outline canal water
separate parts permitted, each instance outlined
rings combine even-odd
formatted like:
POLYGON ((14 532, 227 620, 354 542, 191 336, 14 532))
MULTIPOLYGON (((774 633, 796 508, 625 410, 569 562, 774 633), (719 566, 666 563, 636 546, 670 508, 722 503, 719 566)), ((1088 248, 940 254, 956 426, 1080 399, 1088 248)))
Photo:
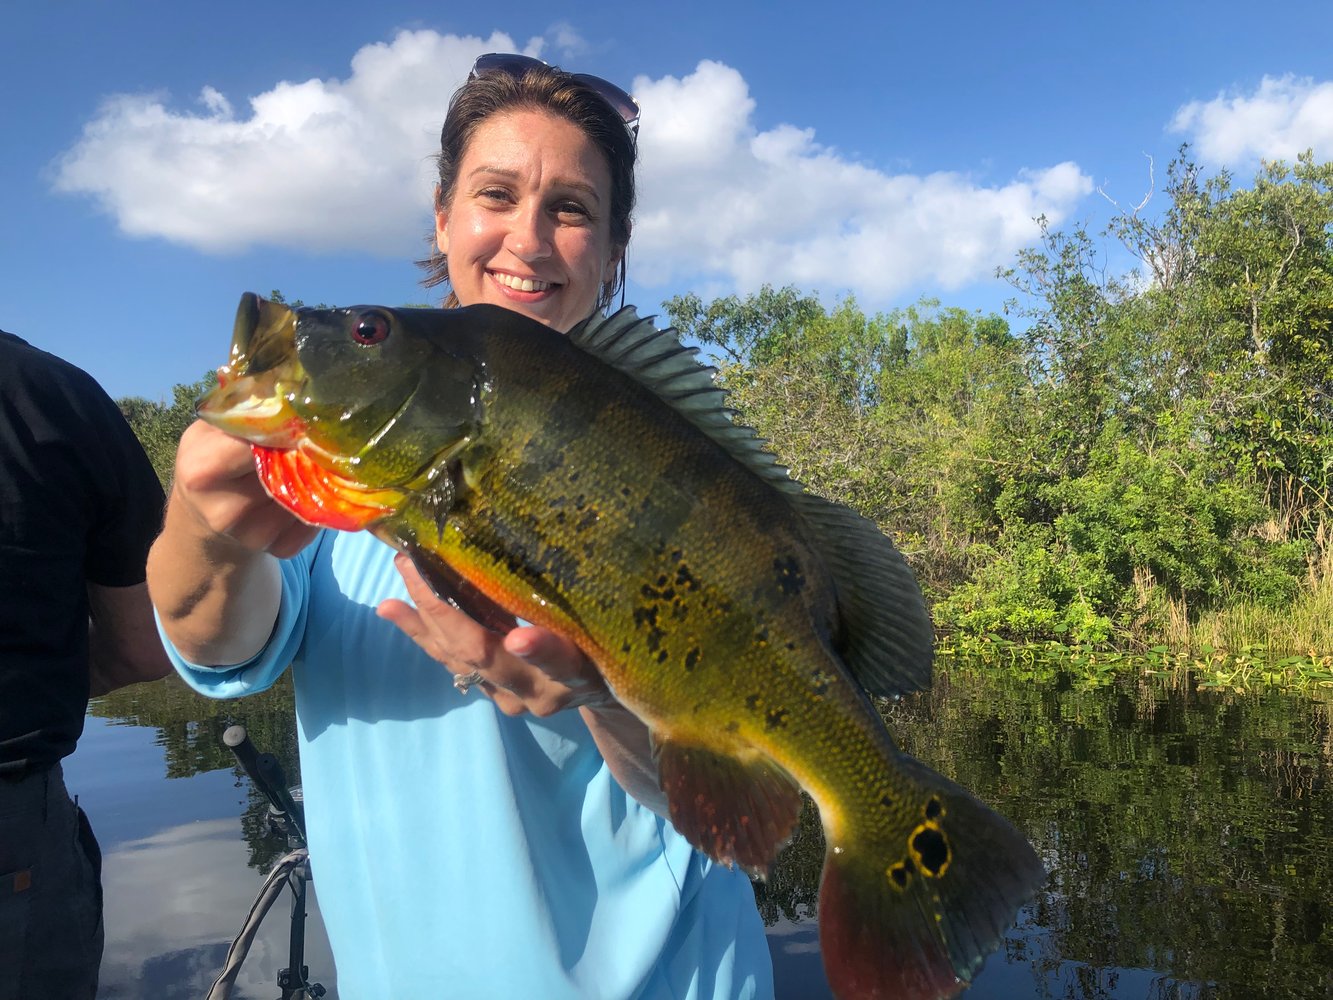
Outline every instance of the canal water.
MULTIPOLYGON (((966 993, 969 1000, 1333 1000, 1333 692, 1203 690, 1188 675, 1090 674, 1050 666, 941 664, 932 690, 887 707, 885 716, 902 747, 997 807, 1031 838, 1051 874, 966 993)), ((103 846, 107 936, 102 998, 199 998, 215 977, 268 868, 285 848, 268 830, 264 805, 236 770, 220 736, 231 723, 243 722, 260 749, 275 753, 296 780, 295 729, 288 686, 234 703, 203 700, 174 680, 115 693, 92 704, 80 749, 66 763, 67 783, 88 812, 103 846)), ((822 848, 816 817, 808 809, 799 832, 756 895, 768 928, 781 1000, 827 999, 813 918, 822 848)), ((244 968, 236 996, 258 1000, 277 998, 276 973, 288 963, 288 902, 274 906, 244 968)), ((337 996, 336 975, 313 898, 306 938, 311 977, 337 996)))

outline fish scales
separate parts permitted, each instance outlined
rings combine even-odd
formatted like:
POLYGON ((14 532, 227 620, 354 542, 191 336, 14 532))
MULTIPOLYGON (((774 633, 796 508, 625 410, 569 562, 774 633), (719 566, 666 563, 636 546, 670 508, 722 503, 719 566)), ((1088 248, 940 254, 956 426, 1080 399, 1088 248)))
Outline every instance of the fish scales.
POLYGON ((614 693, 652 732, 673 823, 698 847, 720 859, 764 871, 797 822, 803 787, 818 805, 827 843, 819 906, 821 949, 830 984, 840 998, 927 1000, 961 991, 1044 873, 1023 836, 965 791, 897 750, 869 695, 910 691, 929 678, 929 619, 903 559, 875 528, 844 509, 803 494, 722 408, 706 371, 683 355, 674 337, 625 310, 608 320, 594 318, 565 337, 495 306, 453 310, 291 310, 247 295, 239 308, 231 360, 200 416, 253 442, 261 478, 275 498, 312 523, 371 531, 412 557, 428 580, 486 621, 488 602, 570 638, 594 661, 614 693))
MULTIPOLYGON (((882 728, 866 724, 866 704, 825 648, 836 611, 831 585, 785 503, 717 443, 678 427, 684 419, 646 390, 558 340, 525 339, 487 344, 487 371, 496 388, 488 422, 476 440, 489 459, 483 468, 463 474, 474 482, 473 501, 456 513, 460 533, 492 553, 491 578, 512 575, 512 596, 529 586, 537 596, 552 582, 584 636, 575 636, 598 664, 618 697, 663 737, 760 749, 773 756, 830 811, 848 792, 818 795, 821 785, 844 786, 862 778, 883 756, 882 728), (832 766, 813 772, 800 757, 812 742, 822 749, 840 748, 832 766), (701 681, 710 685, 708 698, 681 710, 701 681), (546 380, 552 368, 570 372, 554 393, 546 380), (511 553, 526 552, 529 560, 514 572, 511 553), (823 636, 812 634, 810 621, 825 621, 823 636), (566 355, 562 364, 543 356, 546 351, 566 355)), ((569 625, 531 604, 519 611, 526 619, 570 632, 569 625)))

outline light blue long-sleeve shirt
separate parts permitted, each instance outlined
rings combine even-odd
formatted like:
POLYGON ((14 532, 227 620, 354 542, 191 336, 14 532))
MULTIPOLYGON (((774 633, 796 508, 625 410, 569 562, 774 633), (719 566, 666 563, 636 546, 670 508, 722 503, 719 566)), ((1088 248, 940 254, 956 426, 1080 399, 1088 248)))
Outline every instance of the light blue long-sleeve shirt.
POLYGON ((613 779, 578 712, 508 718, 477 693, 465 697, 452 687, 452 675, 373 611, 385 597, 408 599, 389 547, 366 533, 325 532, 300 555, 282 563, 283 594, 278 623, 264 651, 244 665, 215 669, 188 663, 172 651, 180 674, 202 695, 230 699, 267 688, 290 662, 294 673, 303 789, 313 871, 343 995, 360 999, 417 997, 649 1000, 764 1000, 774 993, 768 948, 747 877, 695 852, 670 824, 628 796, 613 779))

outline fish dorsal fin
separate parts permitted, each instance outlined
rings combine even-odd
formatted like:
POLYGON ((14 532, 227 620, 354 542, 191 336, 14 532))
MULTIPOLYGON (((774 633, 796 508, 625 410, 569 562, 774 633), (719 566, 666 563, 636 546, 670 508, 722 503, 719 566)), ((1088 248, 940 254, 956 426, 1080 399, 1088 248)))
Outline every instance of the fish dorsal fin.
POLYGON ((839 629, 833 644, 855 678, 871 694, 891 698, 930 687, 934 640, 933 627, 919 585, 901 553, 873 522, 850 509, 804 491, 792 501, 815 539, 834 580, 839 614, 839 629))
POLYGON ((736 411, 725 405, 726 391, 715 383, 716 369, 698 362, 696 349, 682 346, 674 328, 657 329, 650 318, 640 318, 633 307, 625 307, 609 317, 594 316, 569 333, 571 343, 634 379, 661 398, 756 475, 778 490, 805 524, 834 581, 841 627, 833 643, 853 676, 871 694, 894 697, 930 686, 934 630, 918 585, 900 552, 875 524, 850 509, 807 492, 787 472, 752 429, 734 420, 736 411))
POLYGON ((568 337, 576 346, 627 375, 656 394, 749 469, 785 493, 800 494, 802 489, 764 446, 765 442, 750 428, 734 421, 735 410, 725 405, 726 391, 715 383, 716 368, 701 364, 696 358, 699 349, 682 346, 675 328, 655 328, 652 317, 639 318, 633 306, 627 306, 608 317, 595 315, 571 331, 568 337))

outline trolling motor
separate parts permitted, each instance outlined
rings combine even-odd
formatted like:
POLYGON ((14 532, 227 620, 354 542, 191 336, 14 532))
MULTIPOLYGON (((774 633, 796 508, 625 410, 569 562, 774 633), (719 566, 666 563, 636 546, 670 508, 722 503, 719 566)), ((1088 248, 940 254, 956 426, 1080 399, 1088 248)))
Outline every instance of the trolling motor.
POLYGON ((240 969, 263 919, 285 887, 292 892, 290 916, 289 965, 278 973, 277 982, 281 992, 279 1000, 317 1000, 328 992, 321 984, 308 982, 309 971, 304 962, 304 949, 307 883, 310 877, 301 788, 289 788, 280 763, 271 753, 257 753, 243 725, 233 725, 224 732, 223 739, 252 783, 269 802, 268 818, 271 829, 285 835, 289 849, 268 874, 240 932, 229 950, 222 972, 204 1000, 228 1000, 240 969))

